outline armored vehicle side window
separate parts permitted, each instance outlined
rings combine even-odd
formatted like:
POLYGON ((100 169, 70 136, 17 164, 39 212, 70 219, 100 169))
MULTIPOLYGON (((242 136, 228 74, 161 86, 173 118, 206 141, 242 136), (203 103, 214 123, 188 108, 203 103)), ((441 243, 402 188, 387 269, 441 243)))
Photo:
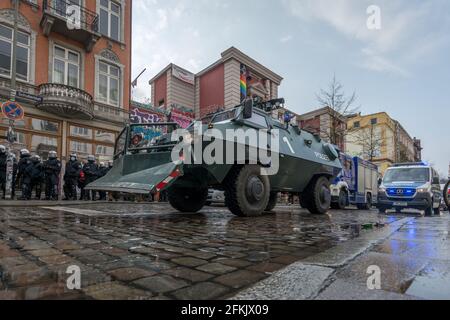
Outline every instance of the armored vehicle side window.
POLYGON ((235 109, 220 113, 214 116, 211 122, 213 124, 222 122, 234 119, 236 116, 236 111, 235 109))
POLYGON ((252 117, 249 119, 247 119, 248 122, 253 123, 258 126, 264 128, 268 128, 268 126, 267 122, 266 117, 261 115, 257 113, 253 113, 252 117))

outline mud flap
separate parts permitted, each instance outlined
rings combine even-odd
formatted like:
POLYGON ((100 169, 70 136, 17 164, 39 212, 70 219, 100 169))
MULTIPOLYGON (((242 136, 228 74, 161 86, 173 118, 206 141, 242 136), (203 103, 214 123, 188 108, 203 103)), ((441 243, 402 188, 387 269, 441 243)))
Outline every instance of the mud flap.
POLYGON ((155 167, 126 175, 121 175, 120 168, 114 168, 104 177, 86 186, 85 190, 90 190, 125 193, 136 194, 148 194, 158 192, 170 187, 179 177, 183 175, 182 165, 171 162, 155 167))

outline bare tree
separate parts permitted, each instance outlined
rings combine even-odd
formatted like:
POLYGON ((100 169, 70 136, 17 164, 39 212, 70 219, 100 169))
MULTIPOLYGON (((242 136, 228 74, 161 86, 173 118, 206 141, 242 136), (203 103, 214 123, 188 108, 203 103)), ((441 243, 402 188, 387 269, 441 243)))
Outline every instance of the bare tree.
POLYGON ((372 161, 380 157, 383 147, 385 147, 386 143, 385 139, 383 139, 381 132, 377 131, 375 125, 371 124, 369 127, 363 128, 359 128, 358 131, 355 131, 351 134, 352 138, 352 142, 356 145, 360 146, 362 150, 359 156, 367 160, 372 161))
POLYGON ((355 91, 351 96, 346 96, 344 90, 343 86, 334 75, 327 90, 321 89, 319 94, 316 95, 318 101, 321 107, 328 109, 329 120, 325 121, 329 123, 321 123, 320 128, 320 135, 331 143, 337 145, 344 140, 345 137, 348 132, 347 127, 347 117, 355 113, 359 110, 359 106, 355 106, 355 104, 357 99, 355 91))

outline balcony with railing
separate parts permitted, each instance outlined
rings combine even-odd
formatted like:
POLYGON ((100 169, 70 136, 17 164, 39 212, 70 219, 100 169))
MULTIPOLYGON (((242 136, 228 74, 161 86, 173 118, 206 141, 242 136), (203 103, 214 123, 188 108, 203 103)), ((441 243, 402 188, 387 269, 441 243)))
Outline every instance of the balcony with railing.
POLYGON ((84 7, 77 4, 77 1, 71 0, 44 0, 42 8, 43 14, 41 21, 41 25, 46 36, 49 36, 52 31, 63 35, 69 38, 84 44, 86 51, 90 52, 95 44, 101 36, 98 32, 99 17, 97 13, 91 11, 84 7))
POLYGON ((88 93, 80 89, 61 84, 51 83, 39 85, 39 95, 43 98, 42 103, 38 104, 37 108, 47 112, 55 114, 63 117, 90 120, 94 118, 94 105, 92 96, 88 93))

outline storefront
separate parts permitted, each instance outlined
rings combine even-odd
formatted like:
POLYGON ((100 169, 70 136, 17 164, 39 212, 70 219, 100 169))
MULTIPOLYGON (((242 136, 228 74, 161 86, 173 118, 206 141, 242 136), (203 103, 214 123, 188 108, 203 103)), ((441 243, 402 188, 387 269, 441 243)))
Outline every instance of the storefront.
MULTIPOLYGON (((32 154, 36 154, 42 157, 42 159, 47 159, 49 151, 56 151, 61 159, 67 159, 71 153, 76 153, 81 160, 85 160, 89 154, 95 155, 99 161, 106 161, 112 159, 114 151, 114 144, 118 131, 111 130, 64 120, 34 116, 27 116, 22 120, 15 122, 15 131, 17 135, 17 140, 12 146, 12 151, 18 156, 21 149, 28 149, 32 154)), ((0 136, 5 136, 8 129, 8 119, 1 117, 0 124, 0 136)), ((0 144, 8 144, 4 139, 0 138, 0 144)))

